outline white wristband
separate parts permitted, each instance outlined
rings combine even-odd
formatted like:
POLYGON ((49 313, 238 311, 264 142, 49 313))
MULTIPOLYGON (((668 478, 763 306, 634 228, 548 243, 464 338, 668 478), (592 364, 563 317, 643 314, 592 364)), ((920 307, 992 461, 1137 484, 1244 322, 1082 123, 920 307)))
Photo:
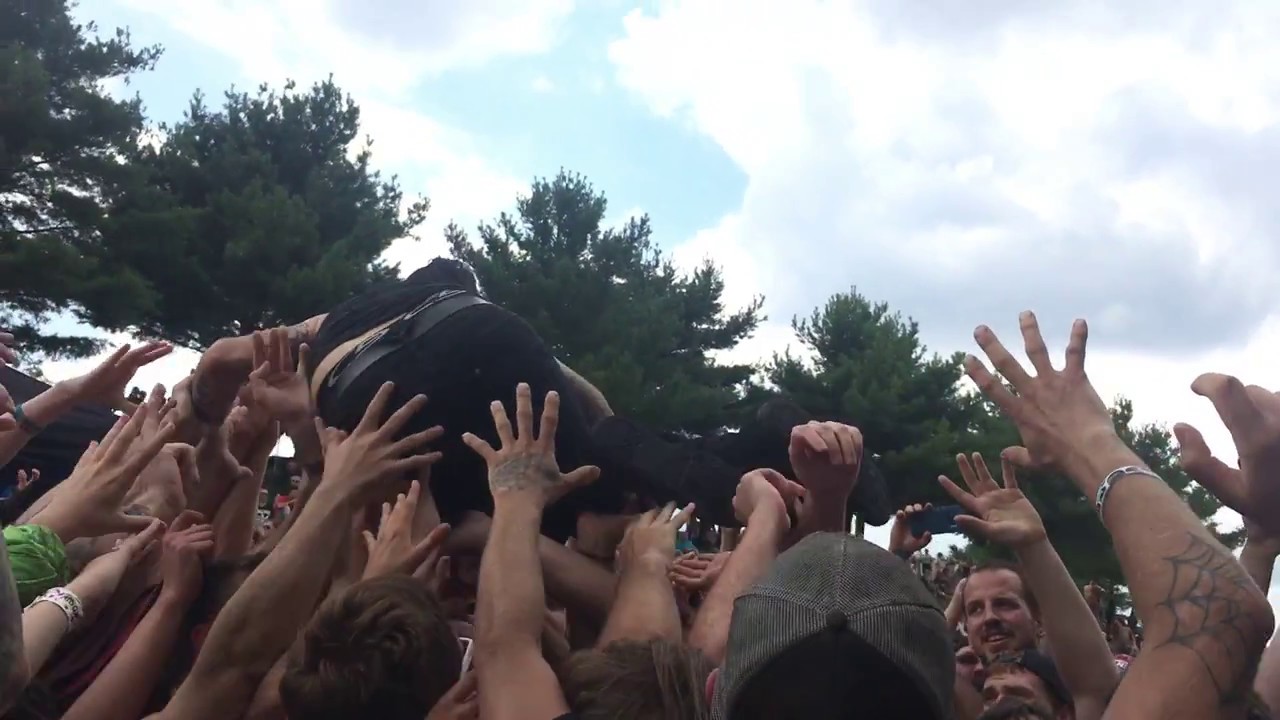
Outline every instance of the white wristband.
POLYGON ((39 603, 46 602, 56 606, 65 614, 68 624, 67 629, 68 633, 77 626, 84 617, 83 604, 75 593, 64 587, 50 589, 35 599, 27 608, 33 607, 39 603))
POLYGON ((1163 481, 1161 477, 1149 469, 1138 466, 1124 466, 1111 471, 1104 479, 1097 490, 1095 498, 1095 509, 1100 519, 1103 519, 1103 512, 1106 498, 1113 486, 1119 479, 1131 475, 1144 475, 1163 481))

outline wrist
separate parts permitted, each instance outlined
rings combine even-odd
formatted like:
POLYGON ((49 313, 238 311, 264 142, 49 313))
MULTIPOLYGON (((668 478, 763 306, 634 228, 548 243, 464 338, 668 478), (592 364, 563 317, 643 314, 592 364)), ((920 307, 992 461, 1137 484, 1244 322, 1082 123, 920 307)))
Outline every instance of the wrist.
POLYGON ((1067 473, 1072 480, 1090 502, 1095 498, 1098 488, 1109 473, 1118 468, 1132 465, 1147 467, 1145 463, 1113 432, 1096 431, 1087 435, 1073 447, 1061 470, 1067 473))
POLYGON ((530 516, 536 517, 540 521, 545 505, 541 492, 522 490, 501 490, 493 493, 494 507, 493 517, 495 525, 500 513, 505 517, 526 518, 530 516))
POLYGON ((779 503, 776 507, 765 505, 756 507, 748 518, 747 523, 749 530, 746 536, 751 537, 759 534, 770 538, 775 545, 781 544, 790 528, 790 523, 784 507, 779 503))
POLYGON ((181 613, 185 613, 193 601, 195 594, 184 588, 176 587, 172 584, 166 582, 162 584, 154 606, 152 612, 159 611, 181 613))

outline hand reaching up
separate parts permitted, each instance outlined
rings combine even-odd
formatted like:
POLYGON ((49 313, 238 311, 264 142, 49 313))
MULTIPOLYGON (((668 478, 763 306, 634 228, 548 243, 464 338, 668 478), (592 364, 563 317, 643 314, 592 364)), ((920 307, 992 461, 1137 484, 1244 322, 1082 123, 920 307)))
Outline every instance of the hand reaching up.
POLYGON ((203 522, 203 516, 193 511, 184 511, 176 519, 162 541, 161 571, 162 579, 162 594, 185 606, 190 605, 200 593, 203 580, 203 565, 212 555, 215 545, 214 527, 203 522))
POLYGON ((240 394, 241 401, 247 405, 263 408, 269 415, 286 427, 309 420, 312 412, 308 381, 306 375, 309 358, 309 349, 307 345, 300 346, 297 358, 294 358, 287 327, 254 333, 254 369, 240 394))
POLYGON ((790 461, 799 483, 814 494, 826 498, 847 498, 857 483, 863 451, 863 438, 858 428, 839 423, 812 421, 806 424, 794 427, 791 432, 789 450, 790 461))
POLYGON ((385 383, 374 396, 360 422, 350 434, 337 429, 323 427, 319 419, 315 419, 316 430, 322 445, 325 465, 321 487, 340 485, 356 500, 378 498, 386 480, 403 478, 406 474, 415 473, 439 460, 440 452, 420 453, 424 446, 442 435, 444 429, 438 426, 397 439, 397 435, 426 404, 427 400, 423 395, 415 396, 384 420, 394 389, 393 383, 385 383))
POLYGON ((79 597, 82 602, 87 620, 91 620, 113 595, 128 570, 150 558, 159 545, 165 527, 162 522, 155 520, 145 526, 142 531, 120 542, 116 548, 90 561, 67 587, 79 597))
POLYGON ((972 462, 963 454, 955 457, 964 481, 970 492, 966 492, 945 476, 939 476, 939 484, 970 514, 956 516, 956 524, 967 533, 1014 548, 1024 547, 1046 539, 1046 533, 1039 514, 1018 487, 1015 470, 1005 452, 1001 459, 1003 488, 993 479, 981 455, 977 453, 972 454, 972 462))
POLYGON ((16 484, 18 493, 25 490, 27 486, 38 481, 40 477, 40 469, 32 469, 29 471, 19 469, 16 474, 16 484))
POLYGON ((788 515, 788 508, 792 500, 804 496, 805 488, 787 478, 777 471, 767 468, 749 471, 741 477, 733 502, 736 520, 747 526, 758 511, 772 512, 780 520, 783 531, 791 529, 791 522, 788 515))
POLYGON ((712 586, 719 577, 731 555, 730 551, 721 553, 702 554, 677 558, 672 566, 670 578, 673 584, 690 592, 700 591, 705 592, 712 586))
POLYGON ((66 542, 79 537, 92 537, 121 532, 138 532, 150 524, 152 518, 124 515, 121 506, 124 498, 143 469, 155 459, 173 432, 173 425, 165 424, 147 439, 140 439, 139 434, 151 410, 143 405, 128 419, 121 418, 98 445, 91 444, 69 477, 62 483, 56 496, 31 522, 50 528, 66 542))
POLYGON ((538 433, 534 434, 531 389, 526 383, 519 383, 516 392, 516 409, 517 427, 514 434, 502 401, 494 401, 490 407, 501 447, 496 450, 486 441, 470 433, 463 434, 463 441, 486 461, 489 471, 489 487, 494 500, 519 496, 525 498, 544 509, 575 488, 593 482, 599 475, 599 468, 592 466, 580 467, 566 474, 561 472, 555 458, 555 435, 558 424, 560 399, 555 391, 547 393, 538 433))
POLYGON ((393 507, 390 503, 383 503, 381 521, 376 535, 368 530, 362 531, 368 557, 363 575, 364 579, 393 574, 406 574, 426 580, 433 573, 449 532, 449 525, 443 524, 437 526, 422 538, 413 537, 413 523, 422 490, 420 483, 414 480, 407 494, 400 494, 393 507))
POLYGON ((1280 537, 1280 396, 1258 386, 1245 386, 1235 377, 1219 374, 1203 374, 1192 383, 1192 391, 1210 400, 1232 436, 1239 458, 1239 470, 1213 456, 1199 431, 1187 424, 1175 424, 1174 431, 1180 447, 1180 461, 1184 470, 1226 505, 1245 516, 1255 527, 1268 535, 1280 537))
POLYGON ((126 345, 119 348, 89 373, 71 380, 67 383, 79 400, 83 402, 95 402, 115 408, 124 400, 127 385, 138 369, 171 353, 173 348, 167 342, 149 342, 137 348, 126 345))
POLYGON ((1086 375, 1084 367, 1088 330, 1084 320, 1075 320, 1068 343, 1064 370, 1055 370, 1034 314, 1028 311, 1020 314, 1020 324, 1027 354, 1036 374, 1030 375, 988 327, 980 326, 973 335, 996 369, 1013 387, 1013 393, 972 354, 964 358, 966 372, 985 396, 1016 424, 1025 448, 1018 451, 1017 464, 1023 466, 1053 466, 1064 469, 1102 441, 1118 442, 1111 416, 1086 375))
POLYGON ((911 533, 910 522, 912 516, 932 508, 932 504, 922 504, 908 505, 895 513, 894 520, 891 527, 888 550, 902 557, 909 557, 929 545, 932 539, 931 533, 925 532, 918 537, 911 533))
POLYGON ((641 515, 628 527, 618 548, 617 561, 617 570, 622 573, 637 563, 655 560, 665 572, 675 555, 676 536, 678 531, 693 515, 694 505, 690 504, 677 513, 675 503, 669 503, 661 508, 653 509, 641 515))

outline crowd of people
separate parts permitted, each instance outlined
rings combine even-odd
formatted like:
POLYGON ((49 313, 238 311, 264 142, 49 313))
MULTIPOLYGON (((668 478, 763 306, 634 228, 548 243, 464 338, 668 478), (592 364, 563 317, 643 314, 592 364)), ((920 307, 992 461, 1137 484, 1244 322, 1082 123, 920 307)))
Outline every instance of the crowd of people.
MULTIPOLYGON (((1212 401, 1237 444, 1239 469, 1214 458, 1194 428, 1177 428, 1185 471, 1244 518, 1249 538, 1238 558, 1220 544, 1182 500, 1125 445, 1085 371, 1086 323, 1073 325, 1063 364, 1054 365, 1031 312, 1019 318, 1030 370, 984 325, 974 337, 993 367, 970 355, 965 372, 1017 427, 1022 443, 993 458, 964 453, 940 486, 962 509, 954 523, 962 532, 1008 549, 1015 560, 969 564, 928 554, 931 536, 911 529, 917 503, 896 511, 887 550, 850 534, 848 509, 874 516, 879 497, 857 426, 771 408, 764 426, 709 438, 672 437, 641 428, 556 357, 515 313, 488 302, 466 268, 438 263, 297 325, 218 341, 173 388, 156 387, 85 452, 70 476, 23 483, 12 499, 23 508, 0 547, 0 710, 5 718, 224 720, 231 718, 430 720, 701 719, 1053 720, 1266 718, 1280 699, 1280 650, 1268 643, 1275 623, 1265 593, 1280 546, 1280 396, 1224 375, 1202 375, 1192 389, 1212 401), (1057 468, 1095 509, 1110 533, 1133 608, 1120 616, 1099 585, 1078 587, 1048 538, 1039 513, 1019 488, 1020 468, 1057 468), (292 440, 297 491, 262 514, 261 492, 269 456, 283 434, 292 440)), ((97 368, 19 404, 0 392, 0 464, 78 402, 118 403, 137 369, 169 352, 166 344, 119 349, 97 368)), ((15 362, 12 336, 0 336, 0 361, 15 362)))

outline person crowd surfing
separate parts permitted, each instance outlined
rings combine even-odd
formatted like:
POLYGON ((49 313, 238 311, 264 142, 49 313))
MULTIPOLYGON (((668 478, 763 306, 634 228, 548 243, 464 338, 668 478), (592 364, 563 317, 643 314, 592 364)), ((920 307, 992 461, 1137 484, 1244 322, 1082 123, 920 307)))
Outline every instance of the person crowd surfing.
MULTIPOLYGON (((1249 538, 1238 559, 1222 546, 1179 497, 1124 444, 1085 370, 1088 327, 1075 322, 1061 368, 1054 366, 1033 313, 1019 317, 1030 372, 985 325, 973 335, 993 367, 967 356, 965 372, 1018 430, 1022 443, 993 458, 964 453, 940 486, 960 508, 954 525, 1014 558, 969 565, 927 556, 931 534, 913 530, 912 518, 931 509, 913 502, 895 513, 855 424, 811 417, 784 398, 772 399, 739 432, 698 439, 655 432, 616 414, 596 388, 564 365, 519 316, 486 300, 468 267, 438 259, 402 281, 372 290, 301 324, 218 341, 171 391, 158 386, 86 452, 71 474, 28 503, 0 546, 0 710, 6 718, 221 720, 228 718, 443 720, 689 719, 1068 720, 1267 718, 1280 699, 1280 651, 1268 644, 1275 622, 1265 596, 1280 540, 1280 396, 1225 375, 1203 374, 1192 389, 1213 402, 1237 446, 1239 470, 1213 457, 1194 427, 1176 427, 1185 471, 1244 518, 1249 538), (1076 586, 1019 483, 1019 470, 1052 467, 1071 482, 1108 530, 1134 605, 1131 624, 1105 617, 1098 585, 1076 586), (299 481, 288 518, 261 528, 259 497, 271 449, 283 433, 294 442, 299 481), (872 522, 894 521, 887 551, 849 534, 849 509, 872 522)), ((137 368, 169 352, 163 343, 115 352, 100 368, 2 411, 0 454, 12 458, 27 440, 83 399, 119 397, 137 368)), ((14 362, 13 338, 0 335, 0 362, 14 362)))

